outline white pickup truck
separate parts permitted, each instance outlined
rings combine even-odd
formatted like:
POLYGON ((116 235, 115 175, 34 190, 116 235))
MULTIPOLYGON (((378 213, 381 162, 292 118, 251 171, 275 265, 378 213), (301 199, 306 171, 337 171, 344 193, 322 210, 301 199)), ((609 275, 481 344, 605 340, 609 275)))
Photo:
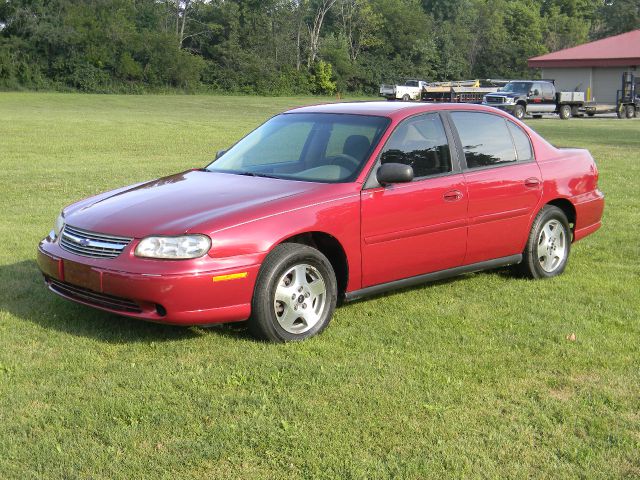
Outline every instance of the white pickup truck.
POLYGON ((381 85, 379 95, 386 98, 388 100, 393 100, 400 99, 404 101, 417 100, 421 100, 422 91, 427 85, 427 81, 415 80, 407 80, 404 85, 381 85))

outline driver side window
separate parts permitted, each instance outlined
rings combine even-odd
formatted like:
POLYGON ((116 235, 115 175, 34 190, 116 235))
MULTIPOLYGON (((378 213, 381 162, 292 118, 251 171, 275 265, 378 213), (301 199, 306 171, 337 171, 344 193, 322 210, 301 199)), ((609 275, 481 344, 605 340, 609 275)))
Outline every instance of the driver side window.
POLYGON ((431 176, 451 172, 452 168, 449 146, 441 118, 438 113, 432 113, 409 118, 396 127, 386 144, 381 155, 381 163, 399 163, 410 165, 414 171, 414 181, 431 176))

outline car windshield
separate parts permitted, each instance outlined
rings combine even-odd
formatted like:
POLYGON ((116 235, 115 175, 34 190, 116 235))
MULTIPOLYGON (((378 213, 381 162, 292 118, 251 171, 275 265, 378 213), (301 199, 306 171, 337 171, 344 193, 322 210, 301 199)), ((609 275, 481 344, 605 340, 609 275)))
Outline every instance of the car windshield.
POLYGON ((242 139, 207 167, 207 171, 256 176, 263 176, 286 179, 319 182, 345 182, 354 180, 362 169, 371 152, 390 122, 389 118, 383 117, 345 114, 301 113, 280 114, 271 119, 242 139))
POLYGON ((405 86, 416 87, 418 86, 418 81, 414 80, 410 80, 405 82, 405 86))
POLYGON ((502 92, 519 93, 528 93, 531 86, 531 82, 511 82, 501 89, 502 92))

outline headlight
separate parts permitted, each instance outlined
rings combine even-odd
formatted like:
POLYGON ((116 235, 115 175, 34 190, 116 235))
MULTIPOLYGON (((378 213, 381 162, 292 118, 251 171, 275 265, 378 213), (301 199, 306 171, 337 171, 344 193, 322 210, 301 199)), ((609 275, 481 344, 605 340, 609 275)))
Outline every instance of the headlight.
POLYGON ((204 235, 185 235, 173 237, 153 236, 142 239, 135 249, 135 255, 141 257, 168 259, 184 259, 197 258, 206 254, 209 250, 211 246, 211 241, 209 237, 204 235))
POLYGON ((505 99, 505 103, 511 104, 515 103, 515 98, 512 98, 508 97, 505 99))
POLYGON ((484 95, 482 99, 483 103, 487 103, 487 97, 485 96, 484 95))
POLYGON ((55 222, 54 227, 50 235, 53 241, 57 238, 64 227, 65 222, 62 213, 60 213, 55 222))

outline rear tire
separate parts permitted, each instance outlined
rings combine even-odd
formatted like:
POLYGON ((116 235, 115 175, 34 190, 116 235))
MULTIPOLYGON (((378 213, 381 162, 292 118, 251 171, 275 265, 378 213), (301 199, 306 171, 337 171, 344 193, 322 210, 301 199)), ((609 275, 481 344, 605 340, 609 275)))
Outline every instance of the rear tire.
POLYGON ((402 98, 402 100, 406 102, 411 100, 410 96, 407 94, 405 94, 402 98))
POLYGON ((273 342, 282 342, 303 340, 319 333, 327 326, 333 314, 337 299, 337 284, 334 271, 328 259, 319 251, 309 246, 293 243, 285 243, 275 247, 262 264, 256 283, 252 303, 252 313, 248 323, 249 330, 254 336, 273 342))
POLYGON ((540 210, 533 223, 523 255, 523 261, 518 267, 520 273, 529 278, 538 279, 549 278, 559 275, 565 270, 571 247, 572 235, 567 218, 563 211, 557 207, 550 205, 546 205, 540 210))
POLYGON ((566 120, 570 119, 572 115, 572 111, 571 106, 567 105, 562 105, 559 111, 559 115, 562 120, 566 120))

